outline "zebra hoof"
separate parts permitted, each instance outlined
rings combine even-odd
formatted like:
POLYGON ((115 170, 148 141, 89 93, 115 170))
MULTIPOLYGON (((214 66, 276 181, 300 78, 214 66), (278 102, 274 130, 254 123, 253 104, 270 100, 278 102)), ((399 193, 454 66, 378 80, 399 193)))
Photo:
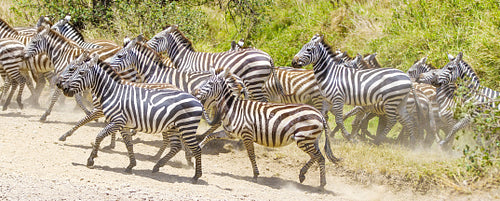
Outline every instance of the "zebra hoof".
POLYGON ((159 172, 159 167, 156 165, 155 165, 152 171, 152 173, 156 173, 159 172))
POLYGON ((61 141, 66 141, 66 137, 67 139, 66 135, 61 136, 58 140, 61 141))
POLYGON ((45 122, 47 117, 48 116, 44 115, 38 120, 41 122, 45 122))
POLYGON ((299 175, 299 179, 300 183, 304 183, 303 182, 305 179, 305 175, 299 175))
POLYGON ((91 158, 89 158, 87 162, 87 167, 93 169, 94 163, 93 159, 91 158))
POLYGON ((131 174, 132 170, 132 167, 127 167, 125 170, 126 173, 131 174))

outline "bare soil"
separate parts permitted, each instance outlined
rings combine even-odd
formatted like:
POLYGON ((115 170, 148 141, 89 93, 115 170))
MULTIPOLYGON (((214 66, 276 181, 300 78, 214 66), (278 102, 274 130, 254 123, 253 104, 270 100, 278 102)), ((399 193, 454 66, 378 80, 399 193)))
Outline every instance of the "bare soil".
MULTIPOLYGON (((221 141, 208 144, 202 155, 203 174, 197 184, 193 184, 191 178, 194 174, 194 168, 187 165, 183 150, 157 173, 152 173, 152 169, 157 160, 151 158, 161 146, 161 136, 141 133, 134 136, 134 149, 137 160, 137 165, 130 174, 123 172, 129 161, 125 147, 119 137, 115 149, 101 149, 96 159, 94 168, 86 168, 86 162, 91 150, 91 143, 97 134, 104 126, 103 119, 83 126, 64 142, 58 141, 59 137, 71 128, 85 114, 75 107, 72 99, 67 99, 64 105, 58 104, 46 122, 38 122, 44 110, 32 108, 18 109, 14 101, 8 110, 0 112, 0 200, 193 200, 414 200, 488 200, 493 199, 489 194, 475 195, 456 195, 430 190, 425 195, 403 187, 396 190, 391 186, 376 184, 360 184, 351 177, 339 172, 336 165, 327 161, 327 184, 324 189, 319 189, 319 173, 317 165, 310 169, 303 184, 298 181, 298 173, 303 164, 308 160, 308 156, 293 145, 277 149, 266 148, 256 144, 257 163, 261 174, 257 181, 253 179, 251 167, 246 151, 235 141, 221 141)), ((111 141, 108 136, 101 145, 106 146, 111 141)))

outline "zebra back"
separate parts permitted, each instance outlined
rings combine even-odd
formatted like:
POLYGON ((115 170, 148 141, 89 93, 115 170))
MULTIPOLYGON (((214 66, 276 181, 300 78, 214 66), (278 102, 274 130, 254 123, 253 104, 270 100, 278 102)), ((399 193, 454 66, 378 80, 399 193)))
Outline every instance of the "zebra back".
POLYGON ((262 88, 265 82, 269 77, 272 72, 274 65, 272 58, 266 53, 260 50, 253 48, 246 48, 235 51, 230 51, 214 53, 200 52, 196 52, 193 47, 191 41, 185 37, 183 33, 178 30, 177 26, 173 25, 162 31, 157 34, 146 43, 157 52, 162 52, 166 51, 175 66, 179 69, 185 71, 209 71, 210 69, 225 68, 231 71, 231 73, 241 77, 246 83, 252 99, 257 100, 265 101, 266 98, 262 88))
POLYGON ((276 72, 267 80, 264 86, 264 90, 266 93, 270 102, 287 103, 298 103, 309 104, 313 106, 318 110, 322 110, 323 104, 323 100, 321 93, 314 77, 313 70, 299 69, 288 67, 279 67, 273 70, 276 72), (279 82, 282 87, 282 93, 276 83, 279 82))
POLYGON ((116 53, 110 60, 110 65, 118 71, 123 71, 132 67, 136 70, 146 83, 169 83, 175 85, 180 89, 189 93, 190 93, 200 86, 210 75, 208 72, 186 72, 166 66, 161 60, 161 58, 158 53, 136 38, 128 43, 124 48, 116 53))

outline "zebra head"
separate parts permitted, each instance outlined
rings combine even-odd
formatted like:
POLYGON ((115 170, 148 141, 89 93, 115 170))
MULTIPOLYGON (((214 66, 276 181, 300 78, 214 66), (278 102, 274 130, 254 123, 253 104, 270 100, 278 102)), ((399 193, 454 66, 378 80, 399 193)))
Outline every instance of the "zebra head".
POLYGON ((228 90, 229 95, 234 95, 239 97, 244 96, 245 98, 248 97, 246 86, 242 79, 236 75, 235 75, 228 71, 224 70, 224 68, 220 68, 216 70, 211 69, 210 71, 211 75, 199 88, 193 91, 192 95, 199 99, 203 104, 207 100, 220 100, 224 93, 228 90))
MULTIPOLYGON (((110 65, 115 71, 119 72, 128 70, 130 66, 136 66, 133 64, 137 64, 137 60, 133 59, 138 57, 132 55, 136 54, 135 52, 135 48, 134 48, 137 43, 138 42, 143 40, 142 35, 139 35, 139 36, 133 39, 132 40, 128 39, 129 42, 126 43, 122 49, 117 52, 114 56, 108 59, 110 65)), ((124 42, 126 42, 125 40, 124 38, 124 42)))
POLYGON ((90 87, 91 79, 89 76, 91 74, 90 72, 93 66, 96 65, 99 59, 99 55, 97 53, 93 53, 90 57, 82 57, 83 62, 79 62, 70 67, 73 70, 69 70, 59 76, 66 78, 66 79, 62 85, 62 90, 65 95, 70 97, 77 93, 80 93, 90 87))
POLYGON ((168 50, 170 45, 169 43, 172 39, 171 33, 174 33, 172 32, 177 31, 178 26, 176 25, 171 25, 162 31, 158 33, 154 36, 148 41, 147 40, 147 45, 153 49, 158 52, 163 52, 168 50))
POLYGON ((440 84, 438 81, 438 79, 440 72, 443 70, 441 69, 431 69, 426 72, 425 72, 418 74, 418 76, 415 81, 419 83, 431 84, 432 85, 439 88, 440 84))
POLYGON ((415 61, 413 65, 408 69, 407 73, 411 79, 417 79, 421 73, 424 73, 429 71, 431 69, 426 68, 427 64, 426 63, 427 57, 423 57, 423 58, 417 61, 415 61))
POLYGON ((442 84, 447 84, 455 82, 460 76, 463 72, 461 72, 462 70, 460 66, 462 61, 462 52, 461 52, 454 58, 449 54, 448 53, 448 57, 450 61, 444 66, 439 74, 438 80, 439 84, 444 85, 442 84))
POLYGON ((48 42, 49 42, 46 36, 50 30, 50 27, 47 25, 38 28, 36 35, 35 34, 27 45, 26 44, 24 58, 27 59, 39 54, 43 53, 47 53, 48 49, 48 42))
POLYGON ((299 68, 308 65, 312 63, 314 64, 315 63, 319 60, 321 52, 320 47, 321 49, 321 43, 323 40, 323 36, 318 34, 316 34, 311 40, 311 41, 305 44, 302 48, 294 57, 292 61, 292 66, 296 68, 299 68))
POLYGON ((60 89, 64 91, 64 89, 67 84, 67 80, 72 76, 79 66, 81 66, 85 65, 85 62, 89 60, 89 53, 88 51, 84 51, 80 56, 70 62, 62 72, 56 79, 56 86, 60 89))
POLYGON ((39 21, 38 19, 36 26, 34 27, 38 28, 39 27, 49 25, 47 26, 52 26, 52 23, 49 17, 47 16, 40 16, 39 21))

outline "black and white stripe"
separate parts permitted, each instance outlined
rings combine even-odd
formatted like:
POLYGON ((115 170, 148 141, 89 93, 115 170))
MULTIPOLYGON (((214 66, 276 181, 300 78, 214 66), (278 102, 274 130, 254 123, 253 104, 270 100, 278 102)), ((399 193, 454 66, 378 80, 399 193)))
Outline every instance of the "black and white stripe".
POLYGON ((345 137, 349 139, 350 135, 343 125, 343 108, 344 104, 359 106, 366 112, 370 112, 383 115, 383 120, 386 121, 386 126, 377 138, 384 137, 396 123, 398 118, 403 126, 408 128, 410 138, 414 138, 414 122, 412 116, 407 114, 406 107, 406 102, 408 95, 412 88, 412 84, 408 75, 397 69, 388 68, 361 70, 346 67, 344 62, 333 53, 330 46, 324 42, 323 37, 319 35, 315 35, 309 43, 305 44, 299 52, 294 57, 292 63, 293 67, 302 67, 313 63, 313 68, 316 79, 323 95, 330 103, 334 112, 336 124, 340 127, 345 137))
MULTIPOLYGON (((242 139, 247 150, 252 165, 254 178, 258 177, 259 173, 255 158, 253 143, 257 143, 264 146, 271 147, 280 147, 288 145, 295 142, 300 149, 309 154, 311 158, 303 167, 300 172, 299 177, 300 182, 304 181, 306 173, 312 164, 318 161, 320 168, 320 186, 326 185, 325 170, 325 160, 318 146, 318 139, 323 131, 328 132, 328 126, 322 114, 312 106, 304 104, 291 104, 269 103, 241 99, 234 90, 242 87, 232 75, 230 72, 223 71, 213 75, 193 94, 203 102, 208 101, 215 101, 218 115, 226 132, 209 135, 200 145, 204 145, 207 141, 217 138, 234 137, 242 139)), ((325 134, 326 138, 325 151, 328 159, 335 163, 338 159, 332 154, 329 143, 328 134, 325 134)))
MULTIPOLYGON (((195 137, 202 113, 202 106, 196 98, 189 94, 178 90, 166 89, 147 89, 130 85, 122 84, 120 79, 111 77, 109 73, 113 69, 108 65, 101 65, 105 62, 98 62, 98 59, 90 59, 91 67, 82 66, 76 69, 72 75, 65 82, 60 84, 65 95, 71 96, 89 88, 92 93, 100 102, 102 107, 102 111, 108 123, 105 128, 101 131, 97 137, 91 154, 87 162, 87 166, 93 166, 102 139, 106 136, 117 131, 121 131, 125 128, 147 133, 163 133, 163 135, 171 135, 170 141, 171 149, 169 153, 160 160, 153 168, 153 172, 157 172, 162 166, 181 149, 181 139, 194 155, 196 160, 195 181, 202 175, 201 166, 201 150, 195 137)), ((125 171, 130 171, 136 164, 129 133, 122 133, 129 155, 130 163, 125 171)))
POLYGON ((181 70, 194 72, 207 71, 211 69, 226 68, 233 74, 238 76, 245 82, 251 99, 255 100, 266 101, 262 87, 272 72, 274 65, 273 61, 269 54, 254 48, 245 48, 234 51, 229 51, 217 53, 196 52, 192 46, 191 42, 177 29, 177 26, 173 25, 158 33, 146 43, 157 52, 166 52, 171 59, 175 67, 181 70))
MULTIPOLYGON (((43 54, 47 55, 52 63, 54 64, 54 74, 57 75, 62 72, 67 65, 86 50, 82 48, 59 33, 47 26, 40 26, 37 33, 26 47, 25 57, 29 58, 36 55, 43 54)), ((121 47, 118 46, 114 47, 106 47, 89 50, 87 51, 99 53, 100 57, 103 59, 107 58, 116 53, 121 47)), ((52 109, 60 94, 60 90, 54 89, 52 93, 50 105, 40 119, 40 121, 45 121, 47 117, 51 113, 52 109)), ((80 105, 87 114, 90 112, 80 105)))
MULTIPOLYGON (((450 62, 445 65, 440 71, 437 79, 439 85, 446 90, 446 97, 448 100, 449 107, 454 107, 456 103, 453 99, 454 95, 454 89, 456 89, 457 81, 459 79, 466 80, 467 87, 471 90, 466 101, 471 101, 477 103, 485 103, 492 102, 488 105, 494 108, 500 109, 500 92, 481 85, 479 78, 472 68, 462 59, 463 55, 461 51, 454 59, 452 55, 448 55, 450 62)), ((467 116, 458 120, 447 134, 445 138, 441 143, 444 147, 450 147, 454 138, 454 135, 460 130, 470 125, 472 116, 467 116)))

